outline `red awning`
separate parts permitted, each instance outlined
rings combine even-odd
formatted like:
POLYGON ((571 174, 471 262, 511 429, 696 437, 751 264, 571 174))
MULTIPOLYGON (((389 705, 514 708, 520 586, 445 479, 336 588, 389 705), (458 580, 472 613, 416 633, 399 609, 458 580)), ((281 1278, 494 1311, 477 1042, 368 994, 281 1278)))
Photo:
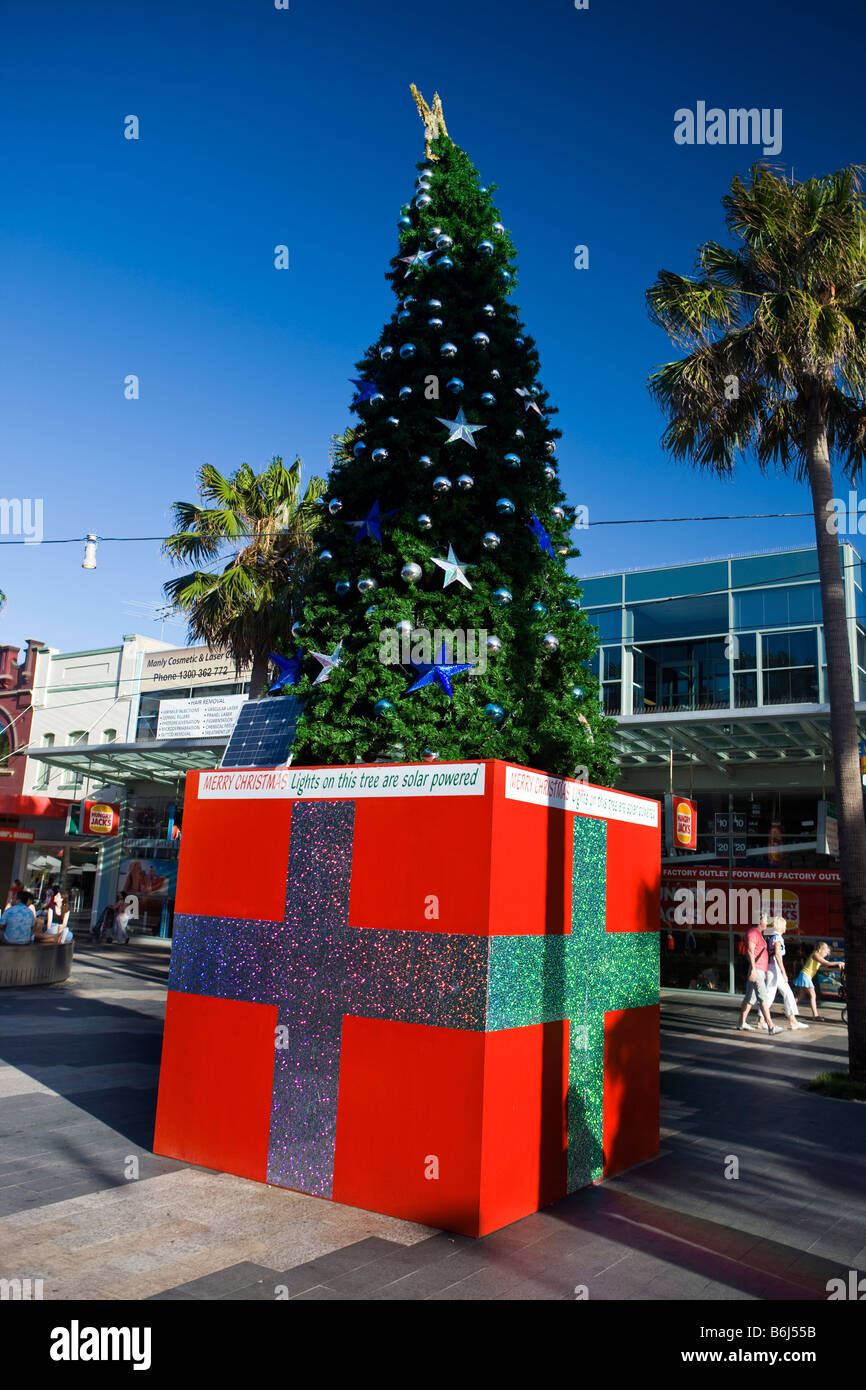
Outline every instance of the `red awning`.
POLYGON ((64 818, 73 803, 72 801, 54 797, 8 794, 0 794, 0 814, 7 815, 64 818))

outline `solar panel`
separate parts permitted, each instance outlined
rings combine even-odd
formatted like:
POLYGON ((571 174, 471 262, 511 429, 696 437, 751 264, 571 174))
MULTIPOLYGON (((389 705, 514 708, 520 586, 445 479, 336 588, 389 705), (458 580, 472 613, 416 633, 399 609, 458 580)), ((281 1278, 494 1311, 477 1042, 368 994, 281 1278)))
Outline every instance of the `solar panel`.
POLYGON ((297 723, 303 708, 303 701, 297 696, 280 696, 249 701, 242 707, 221 764, 225 768, 275 767, 285 765, 296 731, 297 723))

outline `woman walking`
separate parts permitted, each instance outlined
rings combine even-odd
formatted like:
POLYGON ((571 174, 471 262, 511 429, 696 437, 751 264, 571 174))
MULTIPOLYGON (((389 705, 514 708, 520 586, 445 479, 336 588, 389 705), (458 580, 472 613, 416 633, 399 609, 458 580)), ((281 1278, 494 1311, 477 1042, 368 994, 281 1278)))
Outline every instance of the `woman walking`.
POLYGON ((844 961, 834 960, 829 959, 830 947, 827 942, 821 942, 817 948, 811 955, 793 982, 802 1003, 803 991, 807 992, 813 1019, 820 1022, 825 1021, 819 1017, 816 1000, 815 978, 820 970, 835 967, 844 966, 844 961))
POLYGON ((768 1011, 771 1010, 777 991, 781 997, 789 1029, 793 1031, 808 1028, 808 1025, 798 1019, 798 1006, 788 980, 783 960, 785 953, 784 934, 788 925, 783 917, 778 916, 769 920, 762 918, 761 926, 769 954, 769 961, 767 969, 767 999, 768 1011))

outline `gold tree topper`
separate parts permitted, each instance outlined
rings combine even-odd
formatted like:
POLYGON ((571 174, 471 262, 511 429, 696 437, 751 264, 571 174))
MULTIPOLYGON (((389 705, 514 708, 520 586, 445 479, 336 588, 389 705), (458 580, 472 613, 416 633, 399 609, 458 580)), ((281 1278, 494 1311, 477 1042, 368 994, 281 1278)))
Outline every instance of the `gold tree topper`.
POLYGON ((441 135, 447 135, 447 130, 444 119, 441 100, 438 93, 434 93, 432 108, 426 102, 414 83, 411 83, 410 89, 425 127, 425 157, 432 159, 436 158, 431 149, 431 142, 441 135))

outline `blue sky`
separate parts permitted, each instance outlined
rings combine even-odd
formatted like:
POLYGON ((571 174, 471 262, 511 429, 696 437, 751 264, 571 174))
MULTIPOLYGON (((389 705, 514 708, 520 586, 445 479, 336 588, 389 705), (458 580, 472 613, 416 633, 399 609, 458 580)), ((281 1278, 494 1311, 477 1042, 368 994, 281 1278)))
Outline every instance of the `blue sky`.
MULTIPOLYGON (((644 386, 651 368, 674 353, 647 318, 643 294, 661 267, 688 272, 700 241, 723 236, 720 200, 733 175, 761 156, 753 147, 675 145, 674 110, 697 105, 783 109, 782 162, 801 178, 866 159, 862 141, 863 10, 855 1, 808 7, 798 0, 731 0, 724 6, 596 0, 581 12, 568 0, 520 6, 513 0, 446 0, 413 9, 388 0, 293 0, 287 12, 267 0, 26 5, 20 0, 5 11, 2 107, 4 203, 0 232, 4 293, 0 402, 3 497, 43 498, 45 538, 167 534, 172 501, 193 496, 195 471, 205 460, 223 469, 301 454, 308 472, 326 472, 329 437, 347 424, 351 368, 391 312, 391 291, 383 278, 424 142, 408 83, 441 95, 450 132, 490 182, 519 252, 521 313, 540 348, 543 381, 560 409, 562 469, 570 501, 588 506, 592 522, 626 517, 809 510, 805 488, 746 467, 734 482, 720 483, 667 460, 658 445, 663 423, 644 386), (290 270, 273 269, 273 247, 288 244, 290 270), (140 140, 123 139, 124 116, 139 116, 140 140), (140 376, 140 400, 124 400, 124 377, 140 376), (575 245, 589 247, 589 270, 573 268, 575 245)), ((0 546, 1 642, 37 637, 63 649, 110 645, 133 630, 160 633, 130 605, 159 603, 168 568, 155 543, 105 544, 94 572, 81 570, 83 545, 0 546)), ((607 527, 582 532, 580 574, 808 542, 809 517, 802 520, 607 527)), ((164 634, 182 644, 181 626, 164 634)))

